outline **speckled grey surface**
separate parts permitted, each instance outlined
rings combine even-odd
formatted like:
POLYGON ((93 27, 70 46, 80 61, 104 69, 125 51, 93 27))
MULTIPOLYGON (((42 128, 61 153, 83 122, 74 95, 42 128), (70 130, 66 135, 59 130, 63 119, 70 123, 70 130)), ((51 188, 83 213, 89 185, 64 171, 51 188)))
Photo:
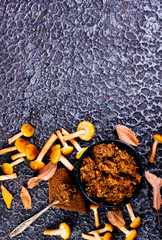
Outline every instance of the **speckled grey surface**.
MULTIPOLYGON (((151 151, 153 133, 161 132, 161 83, 160 60, 162 52, 160 46, 160 21, 162 17, 162 10, 160 6, 160 0, 132 0, 128 1, 114 0, 66 0, 25 1, 21 0, 13 1, 0 0, 0 7, 0 149, 7 147, 7 139, 19 131, 23 123, 31 123, 35 129, 35 135, 29 140, 41 149, 44 144, 51 134, 63 126, 70 131, 74 131, 81 120, 87 120, 94 124, 96 131, 93 140, 87 143, 78 140, 81 146, 87 146, 102 139, 117 138, 115 128, 116 124, 124 124, 135 132, 140 142, 140 146, 146 150, 151 151)), ((42 231, 47 228, 56 228, 63 220, 71 226, 72 232, 70 240, 81 240, 81 232, 86 232, 94 228, 94 221, 92 211, 87 215, 54 208, 48 211, 26 230, 15 238, 16 240, 59 239, 61 237, 53 237, 43 236, 42 231)), ((32 210, 25 210, 21 204, 16 208, 19 198, 20 187, 10 180, 3 184, 14 196, 11 209, 7 210, 0 193, 0 239, 9 239, 8 235, 16 226, 42 209, 48 204, 48 182, 42 182, 30 192, 32 199, 32 210)), ((135 214, 142 218, 142 223, 138 231, 138 240, 160 240, 160 228, 158 224, 156 211, 152 207, 152 190, 149 184, 145 184, 144 188, 138 197, 132 204, 135 214)), ((161 172, 160 154, 162 149, 159 144, 154 165, 148 163, 148 155, 139 149, 136 150, 140 155, 145 169, 160 176, 161 172)), ((35 175, 30 168, 28 160, 24 163, 14 168, 18 175, 18 182, 26 187, 26 180, 35 175)), ((101 227, 107 219, 107 209, 101 207, 100 212, 101 227)), ((76 173, 77 161, 74 153, 68 159, 75 165, 74 176, 76 173)), ((124 239, 124 234, 115 229, 114 239, 124 239)), ((10 161, 11 153, 1 156, 1 163, 10 161)), ((128 228, 130 221, 127 211, 123 208, 123 213, 128 228)), ((48 162, 48 155, 44 160, 48 162)))

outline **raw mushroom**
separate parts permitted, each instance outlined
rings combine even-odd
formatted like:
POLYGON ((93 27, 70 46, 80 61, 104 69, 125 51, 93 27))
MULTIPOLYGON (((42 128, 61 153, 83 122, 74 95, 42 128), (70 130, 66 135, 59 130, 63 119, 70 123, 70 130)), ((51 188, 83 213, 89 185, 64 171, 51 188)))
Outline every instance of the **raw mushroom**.
POLYGON ((12 156, 11 157, 12 160, 14 160, 21 157, 25 157, 25 156, 30 160, 34 160, 36 157, 38 153, 38 150, 36 146, 32 144, 28 144, 25 149, 25 152, 21 153, 18 153, 12 156))
POLYGON ((134 229, 130 231, 129 230, 128 231, 126 227, 118 227, 124 234, 125 232, 126 237, 125 240, 134 240, 137 236, 137 231, 134 229))
POLYGON ((3 181, 17 178, 17 174, 15 173, 7 175, 0 175, 0 181, 3 181))
POLYGON ((91 140, 94 134, 95 130, 94 131, 94 126, 89 122, 85 121, 81 121, 83 122, 80 122, 77 128, 77 131, 73 133, 66 136, 64 136, 65 141, 78 137, 83 140, 87 141, 91 140))
POLYGON ((131 221, 130 227, 133 228, 138 228, 140 226, 141 222, 141 218, 139 217, 136 218, 133 211, 130 203, 126 205, 128 212, 132 222, 131 221))
POLYGON ((162 135, 156 134, 153 136, 154 142, 152 148, 151 156, 150 156, 149 160, 152 164, 154 161, 155 156, 158 143, 162 143, 162 135))
MULTIPOLYGON (((111 224, 107 223, 105 223, 105 227, 104 228, 95 230, 95 232, 99 233, 99 234, 107 232, 107 231, 112 232, 113 232, 113 226, 111 224)), ((94 231, 90 231, 92 232, 88 232, 88 234, 93 234, 94 231)))
POLYGON ((22 153, 23 152, 24 152, 26 147, 28 144, 27 140, 26 140, 22 138, 18 138, 15 142, 15 146, 7 148, 0 150, 0 155, 10 152, 17 150, 22 153))
POLYGON ((21 128, 21 132, 15 135, 9 139, 8 140, 9 145, 10 144, 16 140, 17 139, 21 137, 21 136, 30 137, 34 134, 34 128, 29 124, 24 124, 21 128))
POLYGON ((57 129, 56 133, 63 146, 63 148, 61 148, 61 150, 62 154, 66 155, 66 156, 72 153, 72 152, 74 148, 73 147, 68 145, 66 141, 64 139, 60 131, 58 130, 57 129))
POLYGON ((55 230, 50 230, 52 229, 48 230, 49 229, 44 230, 43 234, 46 235, 55 235, 53 236, 60 235, 63 239, 67 239, 69 238, 71 234, 71 230, 68 224, 64 223, 62 223, 59 225, 59 229, 55 230))
MULTIPOLYGON (((84 233, 81 234, 81 235, 83 239, 92 240, 96 240, 96 237, 94 236, 89 235, 84 233)), ((103 237, 100 238, 103 239, 103 237)))
MULTIPOLYGON (((69 141, 71 142, 76 149, 77 151, 76 158, 79 159, 80 159, 81 155, 83 154, 88 147, 82 148, 81 147, 77 142, 75 139, 70 139, 69 141)), ((62 129, 62 133, 65 137, 66 136, 70 134, 63 128, 62 129)))
POLYGON ((98 208, 99 206, 94 204, 90 204, 90 209, 94 211, 95 225, 97 227, 101 226, 100 225, 99 219, 98 208))
POLYGON ((64 166, 71 171, 72 171, 74 167, 61 153, 61 146, 58 144, 54 146, 50 149, 50 156, 49 154, 52 163, 58 163, 56 162, 61 161, 64 166))
POLYGON ((36 160, 31 162, 30 163, 30 167, 35 171, 43 169, 43 167, 46 165, 42 162, 43 158, 55 141, 56 141, 57 137, 54 133, 53 133, 47 141, 38 155, 36 160))
POLYGON ((13 168, 16 164, 17 165, 22 162, 26 160, 22 157, 23 158, 19 158, 19 159, 15 161, 10 164, 8 163, 3 163, 1 167, 1 168, 4 174, 5 173, 7 175, 9 175, 13 173, 13 168))
POLYGON ((103 239, 104 240, 113 240, 113 235, 110 233, 108 232, 104 234, 103 239))
POLYGON ((96 240, 102 240, 101 236, 96 232, 94 230, 93 235, 95 236, 96 240))

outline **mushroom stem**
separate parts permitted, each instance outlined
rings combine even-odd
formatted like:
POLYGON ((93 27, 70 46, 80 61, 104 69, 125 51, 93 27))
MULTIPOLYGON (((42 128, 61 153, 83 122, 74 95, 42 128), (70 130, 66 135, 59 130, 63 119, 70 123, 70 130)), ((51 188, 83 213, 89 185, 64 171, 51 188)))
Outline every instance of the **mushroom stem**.
POLYGON ((15 135, 9 139, 8 140, 9 145, 10 144, 16 140, 17 139, 21 137, 22 136, 23 136, 22 132, 19 132, 19 133, 15 135))
POLYGON ((43 158, 53 144, 56 140, 57 138, 57 136, 53 133, 50 137, 45 144, 37 157, 37 159, 35 160, 42 161, 43 158))
POLYGON ((95 223, 96 227, 99 227, 100 225, 99 218, 98 209, 96 208, 97 209, 93 209, 94 213, 95 223))
MULTIPOLYGON (((91 236, 87 234, 83 233, 81 235, 83 239, 92 240, 96 240, 96 237, 95 236, 91 236)), ((103 237, 100 238, 103 239, 103 237)))
MULTIPOLYGON (((71 142, 78 152, 79 152, 83 150, 80 145, 79 145, 75 139, 70 139, 69 141, 71 142)), ((62 134, 65 136, 69 135, 71 133, 67 132, 63 127, 62 130, 62 134)))
POLYGON ((0 150, 0 155, 2 155, 6 153, 11 152, 16 150, 18 149, 14 146, 12 147, 11 147, 0 150))
POLYGON ((126 234, 124 235, 128 235, 130 232, 131 231, 127 230, 128 229, 124 226, 120 227, 117 227, 124 233, 126 234))
POLYGON ((149 162, 153 163, 154 162, 155 154, 156 156, 156 151, 158 143, 158 140, 155 140, 152 147, 151 155, 149 159, 149 162))
POLYGON ((66 136, 64 136, 64 139, 65 141, 78 137, 83 134, 83 135, 86 134, 86 130, 82 129, 84 130, 80 130, 76 132, 70 134, 66 136))
POLYGON ((72 171, 74 167, 63 155, 61 155, 60 160, 65 167, 69 170, 72 171))
POLYGON ((10 164, 12 167, 21 163, 21 162, 25 161, 25 158, 23 157, 20 158, 10 164))
POLYGON ((43 234, 46 235, 61 235, 64 230, 65 229, 60 229, 60 228, 56 230, 48 229, 44 230, 43 234))
POLYGON ((133 210, 130 203, 129 202, 126 206, 130 217, 132 222, 133 222, 136 218, 134 214, 133 210))
POLYGON ((25 153, 19 153, 12 155, 11 158, 13 161, 22 157, 25 157, 26 156, 25 153))
POLYGON ((95 236, 96 240, 102 240, 102 239, 98 233, 96 232, 94 232, 93 235, 95 236))
POLYGON ((17 178, 17 174, 15 173, 8 175, 1 175, 0 177, 0 181, 8 180, 17 178))
POLYGON ((107 223, 105 223, 105 227, 101 229, 96 229, 98 230, 88 232, 88 234, 94 234, 92 233, 97 232, 99 234, 107 232, 107 231, 112 232, 113 232, 113 226, 111 224, 107 223))
POLYGON ((61 142, 63 146, 64 147, 68 147, 68 145, 64 139, 64 138, 59 130, 57 130, 56 133, 57 136, 61 142))

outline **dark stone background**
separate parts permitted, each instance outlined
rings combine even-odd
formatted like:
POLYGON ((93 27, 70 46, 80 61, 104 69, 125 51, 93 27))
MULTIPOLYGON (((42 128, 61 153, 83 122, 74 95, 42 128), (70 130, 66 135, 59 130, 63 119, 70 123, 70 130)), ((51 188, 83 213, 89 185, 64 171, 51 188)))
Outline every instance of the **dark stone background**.
MULTIPOLYGON (((116 124, 123 124, 129 127, 136 133, 141 147, 150 152, 153 142, 152 135, 160 132, 161 122, 161 84, 160 59, 161 55, 160 44, 160 21, 162 17, 162 10, 160 6, 160 0, 132 0, 128 1, 116 0, 62 0, 28 1, 18 0, 13 1, 1 0, 0 7, 0 148, 8 147, 7 139, 19 131, 23 123, 31 123, 35 129, 35 134, 29 141, 41 148, 52 133, 63 126, 70 131, 74 131, 81 120, 88 120, 94 124, 96 131, 93 140, 88 143, 78 140, 81 146, 88 146, 102 139, 117 138, 115 128, 116 124)), ((11 181, 5 181, 4 185, 14 196, 11 209, 7 210, 0 193, 0 239, 9 239, 8 235, 16 226, 42 209, 48 204, 48 182, 42 182, 30 192, 32 199, 32 210, 25 210, 21 202, 18 207, 20 187, 11 181)), ((47 212, 26 230, 15 238, 20 240, 45 239, 60 239, 60 237, 50 237, 42 235, 42 231, 47 228, 57 228, 62 221, 66 221, 72 228, 71 240, 81 240, 81 233, 94 229, 93 213, 89 211, 87 215, 54 208, 47 212)), ((142 223, 138 231, 138 240, 160 240, 160 228, 158 224, 156 211, 152 207, 153 194, 151 186, 146 182, 144 188, 136 200, 131 203, 136 216, 142 217, 142 223)), ((137 148, 145 169, 160 176, 161 171, 160 156, 162 148, 159 144, 154 164, 148 163, 149 155, 137 148)), ((15 171, 18 175, 17 181, 26 187, 26 180, 35 175, 29 167, 29 161, 15 167, 15 171)), ((102 227, 107 219, 107 208, 99 208, 102 227)), ((76 174, 77 162, 74 152, 68 159, 75 165, 74 175, 76 174)), ((125 239, 124 234, 115 229, 114 239, 125 239)), ((11 162, 10 158, 11 154, 1 155, 1 162, 11 162)), ((127 227, 129 227, 130 220, 127 211, 122 208, 127 227)), ((49 162, 47 156, 44 162, 49 162)))

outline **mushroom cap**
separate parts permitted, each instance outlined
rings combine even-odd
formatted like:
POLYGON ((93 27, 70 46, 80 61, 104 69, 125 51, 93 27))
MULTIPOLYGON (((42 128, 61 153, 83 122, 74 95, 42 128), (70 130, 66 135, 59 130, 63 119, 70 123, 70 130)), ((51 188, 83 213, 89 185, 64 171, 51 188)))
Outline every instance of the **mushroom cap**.
POLYGON ((162 143, 162 135, 158 134, 155 134, 153 137, 154 140, 156 141, 156 140, 160 143, 162 143))
POLYGON ((72 146, 67 146, 69 147, 65 147, 61 148, 61 150, 62 154, 66 156, 70 154, 71 154, 74 149, 74 147, 72 146))
POLYGON ((61 223, 59 226, 59 228, 65 230, 59 235, 64 239, 68 239, 69 238, 71 234, 71 230, 68 224, 64 223, 61 223))
POLYGON ((17 140, 16 138, 15 145, 15 146, 20 153, 24 153, 27 145, 28 145, 28 144, 27 140, 26 140, 22 138, 18 138, 17 140))
POLYGON ((110 233, 108 232, 104 234, 103 239, 104 240, 113 240, 113 235, 110 233))
POLYGON ((76 158, 79 159, 80 159, 80 158, 84 152, 89 148, 87 147, 85 147, 85 148, 76 154, 76 158))
POLYGON ((31 137, 34 133, 34 128, 29 124, 25 124, 21 127, 21 131, 22 133, 25 137, 31 137))
POLYGON ((13 172, 13 168, 11 164, 7 163, 3 163, 1 167, 1 168, 3 172, 4 173, 8 175, 12 174, 13 172))
POLYGON ((57 144, 50 149, 50 154, 49 155, 52 163, 56 163, 60 160, 61 154, 61 145, 59 144, 57 144))
POLYGON ((84 130, 85 130, 85 134, 80 135, 79 138, 83 140, 87 141, 91 140, 94 135, 95 130, 93 124, 90 124, 92 123, 85 121, 81 121, 83 122, 80 122, 77 128, 77 131, 84 130))
POLYGON ((131 228, 138 228, 141 224, 141 219, 142 218, 138 217, 133 221, 132 222, 130 225, 131 228))
POLYGON ((95 204, 90 204, 90 209, 97 209, 99 206, 95 204))
POLYGON ((45 164, 44 162, 37 160, 33 161, 30 162, 30 166, 34 171, 38 171, 44 168, 45 164))
POLYGON ((34 160, 36 157, 38 153, 38 150, 36 146, 32 144, 28 144, 26 147, 25 152, 26 157, 30 160, 34 160))
POLYGON ((105 227, 106 227, 108 231, 113 232, 113 226, 111 224, 107 223, 105 223, 105 227))
POLYGON ((137 231, 134 229, 130 231, 129 235, 126 235, 128 236, 124 239, 127 240, 132 240, 136 238, 137 236, 137 231))

